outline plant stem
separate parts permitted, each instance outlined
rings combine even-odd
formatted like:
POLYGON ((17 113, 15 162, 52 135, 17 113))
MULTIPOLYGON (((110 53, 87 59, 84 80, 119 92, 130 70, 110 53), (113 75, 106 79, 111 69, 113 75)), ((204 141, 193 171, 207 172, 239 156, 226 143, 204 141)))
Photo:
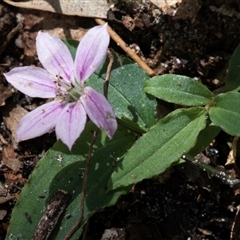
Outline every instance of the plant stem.
POLYGON ((219 170, 213 167, 198 160, 188 154, 184 154, 183 156, 182 154, 182 159, 183 159, 192 163, 196 165, 205 171, 206 171, 212 176, 216 177, 220 179, 226 184, 227 184, 231 187, 238 187, 239 189, 240 184, 240 180, 227 173, 224 171, 219 170))
POLYGON ((108 96, 108 89, 110 77, 112 66, 114 62, 114 57, 110 50, 108 50, 108 51, 107 55, 108 53, 109 63, 107 69, 106 75, 104 83, 104 95, 106 98, 107 100, 108 96))
POLYGON ((82 192, 80 202, 80 215, 78 220, 76 223, 69 232, 65 235, 64 240, 69 240, 73 235, 79 228, 83 221, 84 217, 84 205, 86 196, 87 182, 88 171, 89 169, 91 156, 92 154, 93 146, 96 140, 97 136, 99 132, 99 129, 98 129, 94 131, 91 142, 89 147, 88 156, 87 156, 85 168, 83 176, 82 188, 82 192))
MULTIPOLYGON (((99 132, 99 128, 96 128, 98 129, 94 131, 91 142, 89 147, 88 156, 87 156, 85 168, 83 176, 82 189, 82 193, 80 201, 80 215, 78 220, 74 226, 72 228, 66 235, 64 238, 64 240, 69 240, 77 230, 78 230, 82 223, 84 219, 84 206, 86 197, 87 185, 87 178, 90 164, 91 154, 92 156, 93 147, 99 132)), ((108 50, 109 63, 107 69, 106 75, 104 83, 104 95, 107 99, 108 92, 108 88, 110 77, 112 67, 114 60, 114 58, 111 52, 108 50)), ((84 236, 86 233, 85 231, 85 233, 84 236)))

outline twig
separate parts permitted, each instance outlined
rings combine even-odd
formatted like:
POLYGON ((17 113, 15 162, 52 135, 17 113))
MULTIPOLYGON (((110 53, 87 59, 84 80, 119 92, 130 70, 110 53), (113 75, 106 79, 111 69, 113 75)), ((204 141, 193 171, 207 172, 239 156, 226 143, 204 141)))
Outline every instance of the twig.
MULTIPOLYGON (((109 25, 108 27, 108 30, 111 37, 117 44, 119 46, 126 52, 129 56, 130 57, 141 67, 148 73, 148 75, 152 76, 156 75, 154 71, 138 56, 135 52, 133 52, 131 48, 127 46, 127 45, 118 34, 114 31, 112 29, 109 25)), ((95 19, 96 23, 100 25, 106 24, 104 23, 106 22, 101 19, 95 19)))

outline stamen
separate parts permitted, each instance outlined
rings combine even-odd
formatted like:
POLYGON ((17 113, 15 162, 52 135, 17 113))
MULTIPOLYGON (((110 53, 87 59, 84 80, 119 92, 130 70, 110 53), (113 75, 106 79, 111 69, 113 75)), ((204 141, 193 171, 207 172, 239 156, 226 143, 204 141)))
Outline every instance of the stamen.
POLYGON ((60 76, 57 76, 57 84, 62 87, 66 90, 69 90, 67 89, 71 88, 71 83, 70 83, 60 76))

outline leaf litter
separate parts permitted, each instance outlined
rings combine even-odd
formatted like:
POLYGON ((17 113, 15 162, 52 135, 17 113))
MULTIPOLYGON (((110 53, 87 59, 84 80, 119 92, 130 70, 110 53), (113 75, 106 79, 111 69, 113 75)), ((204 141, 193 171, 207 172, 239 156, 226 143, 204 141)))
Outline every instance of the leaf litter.
MULTIPOLYGON (((108 229, 119 239, 128 239, 122 232, 126 232, 130 239, 168 239, 179 238, 237 239, 239 231, 235 223, 239 218, 240 193, 238 188, 232 188, 218 179, 210 176, 205 172, 189 163, 184 163, 168 171, 163 175, 151 180, 146 180, 135 186, 127 196, 121 197, 117 205, 96 214, 90 221, 87 239, 103 239, 108 229)), ((161 10, 152 4, 128 3, 119 3, 108 12, 109 24, 144 61, 157 73, 175 73, 197 78, 212 90, 219 91, 225 78, 228 61, 240 38, 240 31, 238 21, 240 9, 235 1, 228 1, 221 6, 210 1, 206 1, 190 11, 177 15, 173 8, 168 6, 161 10), (229 38, 230 33, 234 33, 234 38, 229 38)), ((8 224, 12 208, 34 165, 54 142, 55 138, 54 134, 49 133, 38 139, 16 144, 14 133, 18 120, 26 111, 44 103, 40 100, 27 99, 7 85, 5 80, 1 74, 0 83, 1 94, 0 99, 2 121, 0 134, 1 150, 1 174, 0 199, 1 209, 0 216, 3 220, 0 227, 0 235, 4 237, 8 224)), ((39 65, 35 49, 35 38, 38 31, 43 29, 64 38, 80 39, 86 30, 95 24, 93 19, 62 15, 41 11, 16 8, 0 3, 1 33, 4 39, 17 24, 16 16, 23 18, 24 25, 9 42, 2 53, 0 65, 1 73, 19 65, 39 65)), ((211 156, 206 149, 203 153, 211 165, 218 169, 223 169, 230 151, 229 142, 234 141, 231 137, 220 133, 211 145, 218 150, 218 156, 211 156)), ((224 170, 233 176, 239 177, 239 154, 224 170)), ((167 109, 175 107, 160 103, 167 109)), ((112 46, 117 51, 121 51, 113 42, 112 46)))

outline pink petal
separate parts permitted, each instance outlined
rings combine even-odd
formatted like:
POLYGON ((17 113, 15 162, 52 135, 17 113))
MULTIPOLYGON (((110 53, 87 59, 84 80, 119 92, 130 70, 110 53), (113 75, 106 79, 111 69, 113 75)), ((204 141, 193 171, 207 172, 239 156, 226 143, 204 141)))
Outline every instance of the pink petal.
POLYGON ((6 80, 10 83, 17 89, 23 93, 31 97, 48 98, 52 98, 56 96, 56 88, 53 80, 44 69, 39 68, 35 67, 17 67, 15 68, 14 68, 9 72, 5 74, 6 80))
POLYGON ((75 103, 67 104, 63 110, 61 114, 58 119, 55 130, 56 132, 57 137, 61 139, 63 143, 67 145, 69 149, 70 150, 77 139, 80 135, 84 129, 86 122, 87 118, 85 110, 83 106, 79 100, 75 103))
POLYGON ((38 57, 44 68, 50 73, 54 76, 60 76, 65 80, 69 81, 72 79, 73 75, 73 60, 71 55, 70 52, 65 44, 57 37, 43 32, 39 32, 36 39, 36 45, 38 57))
POLYGON ((80 43, 77 50, 74 65, 75 73, 75 77, 82 82, 83 82, 101 65, 105 58, 107 53, 107 49, 109 44, 110 38, 107 28, 107 24, 99 26, 97 26, 89 30, 84 36, 80 42, 80 43))
POLYGON ((16 132, 18 140, 19 141, 25 140, 37 137, 42 135, 48 132, 55 127, 58 118, 63 108, 62 104, 58 101, 52 101, 41 106, 32 111, 27 114, 21 119, 16 132))
POLYGON ((111 106, 103 95, 99 93, 90 87, 85 87, 84 90, 84 95, 81 96, 81 101, 88 115, 92 122, 100 128, 101 128, 105 131, 109 138, 112 138, 117 128, 117 123, 115 115, 111 106))

